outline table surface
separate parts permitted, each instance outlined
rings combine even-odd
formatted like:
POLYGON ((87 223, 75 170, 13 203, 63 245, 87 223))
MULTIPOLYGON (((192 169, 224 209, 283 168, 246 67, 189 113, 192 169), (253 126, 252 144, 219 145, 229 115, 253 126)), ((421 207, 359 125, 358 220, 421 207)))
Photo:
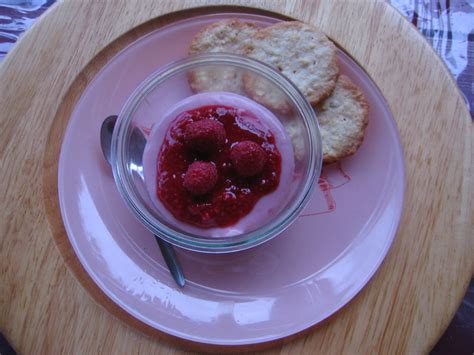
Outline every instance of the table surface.
MULTIPOLYGON (((431 2, 429 7, 425 1, 422 5, 415 1, 414 8, 409 8, 410 2, 396 1, 392 1, 393 4, 398 7, 401 12, 406 14, 411 21, 420 28, 428 29, 423 33, 445 61, 448 67, 456 79, 460 87, 464 92, 467 99, 472 101, 472 62, 472 35, 470 38, 468 33, 472 33, 473 28, 466 27, 466 24, 473 24, 474 22, 470 22, 465 19, 456 21, 452 20, 458 16, 460 19, 462 13, 472 16, 472 6, 462 3, 458 4, 454 2, 454 7, 452 2, 451 8, 447 7, 443 8, 442 4, 433 8, 433 2, 431 2), (453 25, 454 23, 458 24, 463 22, 464 20, 464 26, 458 27, 453 25), (429 10, 432 16, 428 19, 429 10), (438 16, 433 15, 434 11, 438 13, 438 16), (447 21, 447 28, 443 27, 446 25, 447 21), (470 92, 469 89, 469 82, 470 84, 470 92), (451 46, 451 49, 447 48, 451 46)), ((13 345, 19 341, 18 337, 16 335, 18 330, 12 329, 12 324, 26 324, 17 319, 11 322, 6 319, 12 319, 12 314, 5 309, 5 305, 2 303, 0 323, 1 327, 0 329, 8 335, 13 335, 13 345)), ((54 1, 50 1, 45 4, 38 2, 34 6, 22 10, 24 15, 21 20, 23 24, 29 25, 30 21, 39 15, 47 7, 54 1)), ((9 48, 8 42, 13 42, 17 39, 14 37, 20 34, 21 30, 15 32, 13 27, 0 26, 0 36, 8 32, 12 35, 9 41, 2 41, 0 38, 0 51, 7 52, 9 48)), ((394 18, 397 16, 384 7, 373 7, 364 3, 368 10, 375 11, 374 14, 380 16, 389 14, 394 18)), ((334 32, 333 36, 338 40, 337 34, 338 36, 337 30, 325 23, 326 28, 322 27, 331 35, 331 31, 334 32)), ((467 273, 469 276, 472 271, 472 265, 470 268, 468 263, 463 259, 458 265, 465 268, 468 267, 467 273)), ((32 344, 19 343, 19 350, 23 351, 28 350, 32 350, 31 345, 32 344)), ((361 62, 367 61, 369 58, 365 58, 359 53, 360 58, 357 57, 357 51, 353 49, 352 54, 361 62)), ((448 306, 449 310, 449 304, 456 304, 455 295, 448 295, 453 299, 447 300, 448 306)), ((332 7, 327 7, 316 5, 314 7, 320 6, 319 7, 328 11, 333 11, 338 6, 332 7)), ((2 220, 2 226, 11 231, 11 223, 6 223, 2 220)), ((409 347, 407 342, 403 347, 401 346, 397 349, 416 349, 416 346, 409 347)), ((25 292, 24 288, 32 286, 27 283, 21 285, 23 289, 18 293, 22 294, 25 292)), ((447 325, 446 316, 449 318, 453 313, 442 316, 441 324, 444 321, 447 325)), ((8 15, 11 19, 12 11, 17 11, 11 7, 7 7, 8 11, 8 15)), ((67 278, 67 276, 62 274, 60 275, 53 276, 58 278, 58 280, 64 281, 63 278, 67 278)), ((295 10, 291 10, 290 6, 285 10, 289 14, 295 15, 295 10)), ((26 313, 21 313, 15 317, 26 317, 26 313)), ((137 24, 144 19, 137 17, 135 24, 137 24)), ((65 266, 58 266, 59 262, 53 267, 57 267, 63 270, 65 266)), ((12 280, 8 279, 6 283, 10 286, 12 286, 12 280)), ((382 282, 384 281, 374 281, 369 288, 374 289, 373 283, 382 282)), ((464 170, 471 165, 464 162, 464 170)), ((11 294, 10 297, 3 297, 3 299, 11 301, 11 294)), ((468 206, 467 214, 468 220, 470 216, 468 206)), ((403 114, 397 111, 395 115, 400 114, 400 118, 403 114)), ((357 308, 357 306, 352 305, 348 308, 357 308)), ((63 12, 63 16, 68 14, 71 12, 63 12)), ((426 344, 420 348, 426 350, 426 344)), ((4 245, 4 240, 2 240, 2 250, 4 245)), ((467 270, 461 270, 465 275, 467 270)), ((13 292, 12 288, 7 288, 9 291, 13 292)), ((471 170, 467 169, 466 172, 469 174, 471 170)), ((459 221, 462 223, 467 223, 466 220, 462 221, 459 221)), ((458 282, 457 288, 462 287, 458 282)), ((19 286, 15 282, 18 280, 13 280, 15 285, 19 286)), ((419 345, 423 343, 422 339, 420 343, 414 345, 419 345)), ((44 343, 41 349, 45 350, 44 343)), ((116 36, 122 32, 117 31, 116 36)), ((464 186, 465 182, 460 184, 460 186, 464 186)), ((9 248, 10 251, 15 250, 14 248, 9 248)), ((4 11, 4 9, 0 7, 0 11, 4 11)), ((441 69, 438 64, 437 70, 441 69)), ((403 127, 402 129, 402 140, 403 138, 403 127)), ((298 349, 296 346, 291 349, 298 349)), ((5 20, 5 16, 0 19, 5 20)), ((2 116, 2 126, 4 122, 2 116)), ((433 305, 437 303, 433 300, 433 305)), ((397 24, 402 27, 405 25, 397 24)), ((469 152, 470 146, 467 146, 469 152)), ((380 279, 378 274, 376 278, 380 279)), ((359 299, 364 296, 358 296, 359 299)), ((438 330, 438 336, 441 334, 438 330)), ((458 347, 458 349, 467 349, 458 347)), ((374 73, 370 73, 374 77, 374 73)), ((446 78, 442 78, 442 80, 446 80, 446 78)), ((376 83, 380 85, 380 81, 376 83)), ((396 123, 400 125, 400 121, 396 123)), ((461 150, 465 154, 465 150, 461 150)), ((2 161, 4 157, 2 153, 2 161)), ((2 187, 6 187, 4 183, 2 187)), ((26 205, 22 205, 23 209, 26 205)), ((11 258, 11 254, 7 256, 11 258)), ((334 321, 341 323, 340 319, 339 321, 334 321)), ((431 335, 429 331, 427 335, 431 335)), ((467 235, 463 236, 460 237, 467 237, 467 235)), ((390 21, 392 19, 386 18, 390 21)), ((67 6, 63 6, 65 9, 67 6)), ((432 65, 436 66, 436 63, 432 65)), ((442 326, 439 328, 442 330, 442 326)), ((433 344, 429 344, 431 347, 433 344)), ((392 347, 392 349, 397 347, 392 347)), ((13 216, 5 216, 9 217, 13 216)))

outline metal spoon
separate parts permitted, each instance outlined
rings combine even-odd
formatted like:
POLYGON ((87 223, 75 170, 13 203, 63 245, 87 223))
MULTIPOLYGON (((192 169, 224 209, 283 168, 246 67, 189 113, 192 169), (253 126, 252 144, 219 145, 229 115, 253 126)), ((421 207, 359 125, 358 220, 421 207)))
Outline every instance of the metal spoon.
MULTIPOLYGON (((172 245, 166 241, 155 235, 154 236, 160 248, 160 250, 173 278, 180 287, 185 286, 185 278, 176 256, 172 245)), ((111 144, 112 136, 117 117, 115 114, 106 118, 101 126, 100 137, 102 151, 107 162, 111 165, 111 144)), ((140 129, 134 128, 132 132, 131 141, 131 158, 134 162, 136 166, 141 167, 139 172, 142 177, 142 154, 146 143, 146 139, 140 129)))

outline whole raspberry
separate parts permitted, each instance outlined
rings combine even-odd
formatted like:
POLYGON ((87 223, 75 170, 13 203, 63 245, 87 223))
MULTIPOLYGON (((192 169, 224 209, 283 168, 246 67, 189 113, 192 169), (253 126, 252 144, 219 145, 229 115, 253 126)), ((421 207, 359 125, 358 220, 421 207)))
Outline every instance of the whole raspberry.
POLYGON ((268 156, 261 146, 256 143, 252 141, 243 141, 233 146, 230 153, 230 157, 234 167, 240 176, 247 177, 256 175, 260 173, 263 169, 267 161, 268 156))
POLYGON ((196 161, 189 165, 183 181, 183 185, 186 190, 193 195, 202 195, 211 192, 215 185, 217 181, 218 177, 216 166, 212 163, 199 161, 196 161))
POLYGON ((220 123, 214 120, 206 118, 201 120, 190 123, 185 129, 184 134, 184 142, 187 147, 192 150, 195 150, 201 153, 210 153, 218 150, 225 144, 226 133, 223 125, 220 123))

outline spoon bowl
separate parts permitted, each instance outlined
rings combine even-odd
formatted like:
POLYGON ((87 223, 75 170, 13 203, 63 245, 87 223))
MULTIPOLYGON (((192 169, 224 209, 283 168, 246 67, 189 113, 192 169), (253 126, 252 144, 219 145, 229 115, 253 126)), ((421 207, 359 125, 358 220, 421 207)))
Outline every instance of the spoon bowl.
MULTIPOLYGON (((130 163, 131 168, 138 174, 142 180, 144 179, 143 170, 143 153, 146 143, 146 139, 141 130, 136 127, 134 127, 131 134, 130 155, 131 158, 130 163)), ((170 272, 178 286, 183 287, 185 284, 185 278, 176 256, 172 245, 168 242, 155 235, 155 238, 165 261, 170 271, 170 272)), ((117 115, 111 115, 105 119, 101 127, 100 134, 101 147, 104 156, 109 165, 112 165, 111 150, 111 142, 114 129, 117 119, 117 115)))

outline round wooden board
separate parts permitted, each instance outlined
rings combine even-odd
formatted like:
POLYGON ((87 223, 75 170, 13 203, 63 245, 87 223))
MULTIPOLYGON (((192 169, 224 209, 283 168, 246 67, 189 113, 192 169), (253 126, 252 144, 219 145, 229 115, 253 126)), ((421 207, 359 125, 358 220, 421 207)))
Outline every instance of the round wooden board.
POLYGON ((70 1, 56 5, 28 31, 0 67, 1 146, 0 155, 2 170, 1 246, 0 329, 19 353, 116 353, 157 352, 180 353, 185 345, 199 350, 222 351, 227 349, 184 342, 154 331, 126 314, 103 295, 83 270, 70 247, 59 214, 57 195, 57 163, 61 140, 71 110, 87 84, 108 59, 139 36, 178 18, 200 13, 237 10, 223 5, 246 5, 256 9, 238 10, 256 12, 269 11, 317 25, 359 62, 380 88, 396 118, 405 152, 407 178, 405 210, 395 242, 380 270, 353 301, 323 324, 285 341, 229 350, 250 350, 272 345, 274 353, 418 353, 428 351, 444 331, 461 301, 473 271, 472 207, 471 202, 472 125, 467 109, 455 83, 439 58, 418 32, 385 2, 367 1, 225 1, 209 0, 161 2, 147 0, 70 1), (88 294, 108 309, 100 307, 88 294), (112 313, 134 327, 119 321, 112 313))

